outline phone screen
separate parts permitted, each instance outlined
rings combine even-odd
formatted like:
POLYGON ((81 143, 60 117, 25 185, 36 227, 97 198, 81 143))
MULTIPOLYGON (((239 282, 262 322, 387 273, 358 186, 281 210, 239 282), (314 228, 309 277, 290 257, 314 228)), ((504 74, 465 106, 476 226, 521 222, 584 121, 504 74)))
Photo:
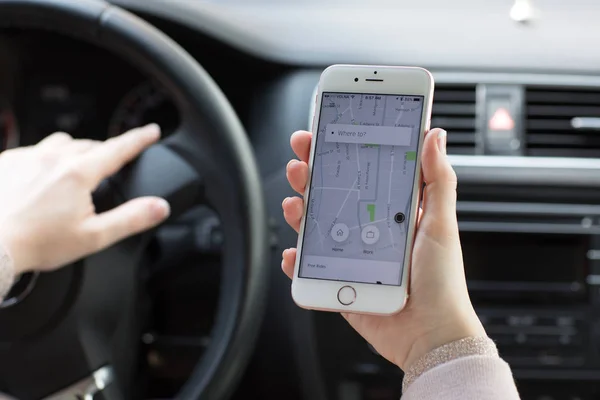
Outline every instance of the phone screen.
POLYGON ((299 277, 317 279, 401 286, 403 264, 407 241, 407 232, 413 221, 409 221, 410 216, 423 108, 424 96, 406 95, 388 95, 324 92, 322 98, 310 188, 300 264, 299 277))

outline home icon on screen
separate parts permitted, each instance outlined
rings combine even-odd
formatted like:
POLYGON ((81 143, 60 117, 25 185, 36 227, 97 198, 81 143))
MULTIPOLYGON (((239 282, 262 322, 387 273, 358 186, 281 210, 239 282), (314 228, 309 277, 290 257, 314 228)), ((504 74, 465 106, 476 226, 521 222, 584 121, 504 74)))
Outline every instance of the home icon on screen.
POLYGON ((342 223, 338 223, 332 227, 331 234, 332 239, 337 242, 339 243, 343 242, 347 239, 348 239, 350 231, 348 226, 347 225, 342 223))

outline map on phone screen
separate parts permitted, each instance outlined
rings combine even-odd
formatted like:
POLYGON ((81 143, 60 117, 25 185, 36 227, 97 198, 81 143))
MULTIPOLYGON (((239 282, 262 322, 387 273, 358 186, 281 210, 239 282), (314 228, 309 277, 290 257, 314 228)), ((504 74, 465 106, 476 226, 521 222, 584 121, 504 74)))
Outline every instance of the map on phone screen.
POLYGON ((309 278, 391 285, 400 285, 407 239, 407 228, 414 222, 409 220, 424 100, 423 96, 346 93, 325 92, 322 99, 311 180, 299 273, 300 278, 309 278))

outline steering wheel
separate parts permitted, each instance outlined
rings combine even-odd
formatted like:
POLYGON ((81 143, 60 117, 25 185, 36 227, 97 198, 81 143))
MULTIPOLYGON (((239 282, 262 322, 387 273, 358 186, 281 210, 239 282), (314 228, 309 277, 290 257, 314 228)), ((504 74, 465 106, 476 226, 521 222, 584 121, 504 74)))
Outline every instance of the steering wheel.
MULTIPOLYGON (((127 11, 100 0, 0 0, 0 27, 51 30, 108 49, 160 82, 171 95, 181 113, 181 124, 176 133, 150 148, 128 167, 103 183, 94 197, 97 211, 113 207, 131 198, 144 195, 159 195, 169 200, 174 218, 200 203, 215 209, 221 221, 224 240, 219 302, 209 345, 178 397, 185 399, 224 399, 231 395, 247 365, 261 324, 268 267, 267 218, 258 168, 249 141, 239 120, 225 96, 201 66, 177 44, 152 26, 127 11)), ((152 236, 150 232, 129 239, 57 272, 38 275, 27 296, 0 310, 0 390, 23 400, 44 398, 79 399, 128 399, 136 397, 133 382, 141 331, 139 316, 144 291, 140 284, 140 266, 146 257, 152 236)))

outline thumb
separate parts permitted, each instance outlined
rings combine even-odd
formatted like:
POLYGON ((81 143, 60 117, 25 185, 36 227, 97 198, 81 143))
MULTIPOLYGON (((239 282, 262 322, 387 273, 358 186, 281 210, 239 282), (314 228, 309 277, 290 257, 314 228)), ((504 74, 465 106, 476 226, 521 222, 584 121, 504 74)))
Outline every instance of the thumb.
POLYGON ((92 217, 86 225, 85 231, 92 239, 90 245, 89 252, 95 252, 104 249, 126 238, 155 227, 166 219, 170 213, 170 207, 165 199, 154 197, 141 197, 129 201, 111 210, 92 217))
POLYGON ((456 228, 456 199, 457 177, 446 155, 446 146, 447 134, 445 130, 437 128, 428 132, 425 138, 422 156, 422 168, 425 185, 423 206, 425 215, 431 217, 452 229, 456 228))

